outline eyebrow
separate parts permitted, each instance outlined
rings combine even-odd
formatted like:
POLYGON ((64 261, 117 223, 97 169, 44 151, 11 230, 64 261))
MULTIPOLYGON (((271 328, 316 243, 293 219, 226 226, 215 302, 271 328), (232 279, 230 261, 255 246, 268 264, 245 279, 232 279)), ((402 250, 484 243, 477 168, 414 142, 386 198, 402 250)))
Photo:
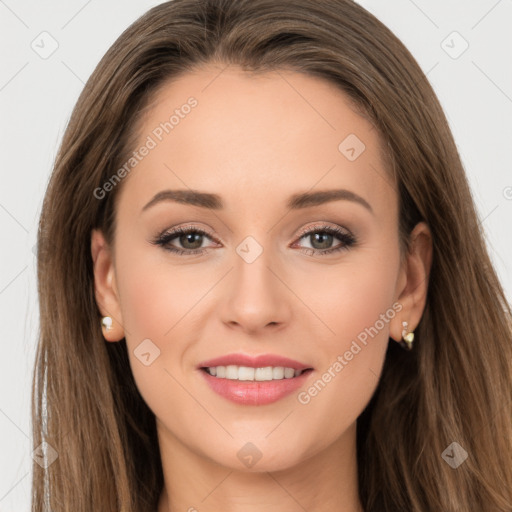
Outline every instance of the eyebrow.
MULTIPOLYGON (((288 209, 295 210, 306 208, 319 205, 337 200, 346 200, 358 203, 374 214, 372 207, 366 200, 357 194, 347 189, 331 189, 322 191, 298 193, 291 196, 286 205, 288 209)), ((225 207, 222 198, 216 194, 197 191, 198 190, 166 190, 159 192, 142 208, 142 212, 163 201, 172 201, 178 203, 216 210, 221 210, 225 207)))

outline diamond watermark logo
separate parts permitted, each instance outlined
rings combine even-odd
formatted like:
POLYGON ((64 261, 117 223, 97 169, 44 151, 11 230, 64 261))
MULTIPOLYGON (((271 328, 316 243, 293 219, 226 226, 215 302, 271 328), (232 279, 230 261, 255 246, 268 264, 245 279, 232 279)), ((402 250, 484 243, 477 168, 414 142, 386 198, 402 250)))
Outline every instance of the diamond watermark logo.
POLYGON ((349 161, 354 161, 365 151, 366 147, 364 143, 354 134, 350 134, 339 144, 338 149, 349 161))
POLYGON ((459 58, 468 48, 469 44, 465 38, 457 31, 452 31, 441 43, 441 47, 445 52, 450 57, 455 60, 459 58))
POLYGON ((248 236, 237 246, 236 251, 242 258, 247 263, 251 263, 255 261, 263 252, 263 248, 252 236, 248 236))
POLYGON ((35 448, 31 454, 34 461, 38 464, 44 469, 48 468, 58 457, 58 453, 50 444, 45 441, 43 441, 39 446, 35 448))
POLYGON ((252 442, 248 442, 237 452, 237 456, 239 459, 246 467, 251 468, 262 458, 262 453, 252 442))
POLYGON ((454 469, 458 468, 468 457, 468 454, 461 445, 456 442, 452 442, 442 453, 442 457, 445 461, 449 465, 454 469))
POLYGON ((151 365, 160 355, 160 350, 157 345, 153 343, 150 339, 144 339, 134 350, 134 355, 146 366, 151 365))
POLYGON ((59 45, 56 39, 47 31, 42 31, 31 43, 31 47, 33 51, 39 55, 39 57, 45 60, 47 59, 58 49, 59 45))

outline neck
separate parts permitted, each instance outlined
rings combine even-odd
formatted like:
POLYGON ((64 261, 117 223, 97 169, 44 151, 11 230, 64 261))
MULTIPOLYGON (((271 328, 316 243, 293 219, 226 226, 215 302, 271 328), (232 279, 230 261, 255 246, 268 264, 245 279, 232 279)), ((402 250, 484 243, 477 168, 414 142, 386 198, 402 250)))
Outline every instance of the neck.
POLYGON ((158 512, 214 512, 220 510, 227 512, 261 512, 271 510, 283 512, 296 512, 302 510, 313 512, 363 512, 358 495, 356 444, 356 423, 336 441, 326 448, 286 469, 277 471, 244 471, 220 465, 192 451, 178 440, 159 423, 158 428, 164 478, 164 486, 158 506, 158 512))

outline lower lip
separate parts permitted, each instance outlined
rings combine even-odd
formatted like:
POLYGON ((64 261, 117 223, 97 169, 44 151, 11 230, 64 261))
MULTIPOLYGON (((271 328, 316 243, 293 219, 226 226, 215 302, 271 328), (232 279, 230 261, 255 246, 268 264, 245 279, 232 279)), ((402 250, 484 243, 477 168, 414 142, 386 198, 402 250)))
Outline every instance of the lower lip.
POLYGON ((302 386, 313 370, 304 371, 300 376, 287 379, 274 380, 270 381, 243 381, 214 377, 204 370, 200 370, 212 390, 221 396, 238 404, 249 405, 263 405, 272 403, 277 401, 292 393, 302 386))

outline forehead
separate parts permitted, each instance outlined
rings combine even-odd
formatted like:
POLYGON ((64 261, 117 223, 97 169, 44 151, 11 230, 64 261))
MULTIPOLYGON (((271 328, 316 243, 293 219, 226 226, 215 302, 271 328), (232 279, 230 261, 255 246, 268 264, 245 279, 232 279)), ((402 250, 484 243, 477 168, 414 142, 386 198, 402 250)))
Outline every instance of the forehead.
POLYGON ((164 84, 152 98, 138 127, 138 142, 135 149, 145 146, 151 147, 132 169, 125 185, 132 201, 141 203, 163 188, 187 188, 219 193, 226 198, 227 205, 243 200, 246 205, 251 201, 280 201, 294 192, 339 187, 352 189, 370 202, 382 202, 392 189, 381 155, 381 141, 377 131, 370 122, 357 113, 345 93, 328 81, 293 71, 284 70, 254 74, 237 68, 208 65, 187 73, 164 84))

